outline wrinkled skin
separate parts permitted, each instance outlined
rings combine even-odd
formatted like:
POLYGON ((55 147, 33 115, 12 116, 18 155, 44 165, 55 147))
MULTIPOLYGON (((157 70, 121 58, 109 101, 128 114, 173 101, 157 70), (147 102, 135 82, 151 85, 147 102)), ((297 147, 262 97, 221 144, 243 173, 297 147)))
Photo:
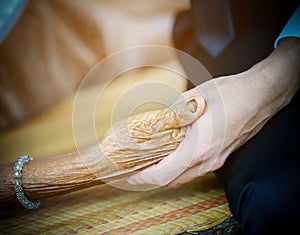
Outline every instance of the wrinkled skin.
POLYGON ((117 165, 127 169, 136 169, 148 166, 159 161, 174 151, 185 137, 186 131, 186 126, 194 122, 201 116, 205 109, 205 100, 200 96, 194 96, 187 100, 176 104, 169 108, 137 114, 126 119, 116 123, 109 129, 104 137, 101 141, 101 148, 108 159, 117 165))

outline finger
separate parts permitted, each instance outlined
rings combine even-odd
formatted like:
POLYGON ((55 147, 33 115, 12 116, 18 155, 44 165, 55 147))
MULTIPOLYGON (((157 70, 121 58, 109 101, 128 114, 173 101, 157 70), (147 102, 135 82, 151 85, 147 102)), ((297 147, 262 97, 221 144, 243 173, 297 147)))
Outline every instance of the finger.
POLYGON ((194 166, 186 171, 174 180, 168 184, 168 187, 171 188, 177 188, 205 174, 204 172, 200 172, 199 169, 200 165, 196 165, 198 166, 194 166))
POLYGON ((157 131, 160 131, 175 128, 183 127, 188 125, 192 123, 198 119, 204 112, 205 111, 206 103, 203 97, 201 96, 195 96, 188 98, 188 99, 175 104, 170 107, 162 110, 161 111, 157 116, 161 117, 151 126, 157 131))
POLYGON ((148 184, 162 186, 166 185, 174 179, 183 172, 179 170, 174 169, 175 166, 170 167, 171 164, 175 165, 174 164, 175 153, 172 153, 166 157, 157 164, 151 166, 131 176, 127 179, 127 182, 132 185, 143 185, 148 184), (179 171, 179 173, 175 173, 179 171))
POLYGON ((171 107, 174 112, 176 115, 176 117, 179 122, 181 127, 185 126, 190 124, 196 120, 204 113, 206 105, 206 103, 203 97, 201 96, 194 96, 189 98, 185 101, 183 101, 177 104, 175 104, 171 107))
POLYGON ((194 138, 198 138, 191 135, 191 131, 189 131, 190 127, 188 127, 187 135, 184 139, 180 144, 176 150, 161 161, 158 164, 136 174, 128 178, 128 183, 136 185, 149 184, 153 184, 163 186, 168 184, 182 174, 185 170, 189 168, 192 161, 196 156, 197 152, 197 146, 195 143, 199 142, 194 138))
POLYGON ((219 158, 211 158, 205 159, 205 157, 201 163, 197 165, 192 167, 179 176, 171 182, 168 185, 169 188, 177 188, 191 181, 208 173, 220 168, 222 165, 223 164, 222 161, 219 161, 219 158))

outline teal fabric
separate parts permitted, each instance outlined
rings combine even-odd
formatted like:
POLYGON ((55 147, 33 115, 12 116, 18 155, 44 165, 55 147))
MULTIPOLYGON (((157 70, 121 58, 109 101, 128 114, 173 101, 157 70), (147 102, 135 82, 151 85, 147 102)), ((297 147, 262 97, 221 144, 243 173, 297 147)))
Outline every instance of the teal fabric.
POLYGON ((0 0, 0 43, 2 43, 19 18, 27 4, 27 0, 0 0))
POLYGON ((289 20, 286 25, 283 29, 282 31, 275 41, 274 46, 276 48, 280 40, 286 37, 300 37, 300 5, 299 5, 295 12, 289 20))

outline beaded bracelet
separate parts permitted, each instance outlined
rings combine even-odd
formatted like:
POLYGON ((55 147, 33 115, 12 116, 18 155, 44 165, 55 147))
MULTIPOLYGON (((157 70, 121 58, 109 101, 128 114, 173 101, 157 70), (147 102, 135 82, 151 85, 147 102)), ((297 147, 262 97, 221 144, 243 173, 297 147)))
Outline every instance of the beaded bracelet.
POLYGON ((25 155, 20 157, 19 157, 14 166, 14 187, 16 194, 17 197, 20 203, 27 209, 36 209, 42 204, 39 202, 32 202, 27 198, 23 189, 21 181, 22 175, 22 170, 24 163, 26 163, 33 160, 34 159, 30 156, 25 155))

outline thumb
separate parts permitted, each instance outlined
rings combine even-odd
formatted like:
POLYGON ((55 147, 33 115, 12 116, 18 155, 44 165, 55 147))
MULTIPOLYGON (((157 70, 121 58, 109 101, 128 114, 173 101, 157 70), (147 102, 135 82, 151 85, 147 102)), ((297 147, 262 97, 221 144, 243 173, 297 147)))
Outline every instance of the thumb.
POLYGON ((169 108, 161 110, 162 113, 158 116, 162 117, 154 124, 153 128, 154 128, 158 131, 166 130, 176 128, 187 126, 197 120, 203 113, 205 109, 206 105, 204 98, 201 96, 195 96, 191 97, 186 100, 180 102, 173 105, 169 108))
POLYGON ((194 96, 189 98, 185 101, 175 104, 171 107, 176 115, 177 119, 180 124, 180 127, 185 126, 190 124, 199 118, 203 113, 205 109, 206 104, 204 98, 201 96, 194 96))

